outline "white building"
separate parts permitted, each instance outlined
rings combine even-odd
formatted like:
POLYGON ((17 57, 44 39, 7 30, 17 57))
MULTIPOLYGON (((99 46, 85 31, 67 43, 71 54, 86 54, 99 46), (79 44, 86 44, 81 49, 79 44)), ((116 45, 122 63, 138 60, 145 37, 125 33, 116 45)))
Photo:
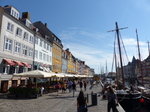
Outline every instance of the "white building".
POLYGON ((43 37, 42 36, 42 35, 38 33, 36 34, 35 43, 35 50, 34 67, 35 71, 37 69, 39 69, 46 72, 50 72, 52 69, 52 44, 48 41, 47 36, 43 37))
POLYGON ((23 13, 22 18, 21 20, 19 11, 15 8, 11 6, 5 6, 4 8, 0 7, 0 45, 1 43, 0 50, 0 88, 1 92, 5 92, 12 84, 17 85, 21 83, 25 83, 25 78, 18 78, 12 77, 13 74, 18 73, 24 72, 30 70, 31 70, 31 66, 33 62, 33 48, 34 32, 35 31, 31 30, 32 23, 30 21, 29 13, 23 13))

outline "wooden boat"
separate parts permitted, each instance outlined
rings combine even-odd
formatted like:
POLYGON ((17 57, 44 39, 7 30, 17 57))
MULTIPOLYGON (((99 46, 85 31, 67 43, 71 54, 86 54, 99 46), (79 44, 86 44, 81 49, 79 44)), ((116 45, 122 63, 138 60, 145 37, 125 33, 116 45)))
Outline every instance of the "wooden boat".
MULTIPOLYGON (((117 93, 118 100, 120 104, 124 109, 127 112, 137 112, 141 107, 140 101, 141 97, 141 92, 137 91, 131 91, 128 89, 125 90, 124 77, 123 67, 122 63, 122 59, 121 50, 120 43, 119 30, 126 29, 124 28, 118 28, 118 25, 116 21, 116 29, 114 30, 110 30, 112 31, 116 31, 118 44, 119 53, 120 61, 120 66, 121 66, 120 68, 121 72, 120 70, 122 77, 122 85, 120 87, 123 87, 121 88, 117 88, 116 91, 116 95, 117 93), (118 89, 122 89, 123 90, 118 90, 118 89)), ((118 87, 119 87, 119 84, 118 76, 116 74, 117 83, 118 87)), ((115 62, 117 62, 116 59, 116 57, 115 58, 115 62)), ((117 74, 117 66, 116 68, 116 72, 117 74)), ((116 54, 114 55, 116 56, 116 54)))
POLYGON ((150 89, 148 88, 146 88, 142 86, 138 86, 138 90, 142 92, 142 96, 141 96, 143 100, 142 99, 141 104, 142 108, 144 108, 148 110, 150 110, 150 89))

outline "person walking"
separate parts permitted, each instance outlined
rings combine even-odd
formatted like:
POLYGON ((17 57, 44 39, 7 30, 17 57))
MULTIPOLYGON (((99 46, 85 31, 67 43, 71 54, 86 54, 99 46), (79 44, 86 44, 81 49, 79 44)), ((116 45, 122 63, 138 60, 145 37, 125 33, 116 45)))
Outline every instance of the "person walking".
POLYGON ((83 84, 83 82, 81 80, 79 84, 80 86, 81 91, 82 90, 83 84))
POLYGON ((107 87, 107 91, 106 98, 108 101, 107 108, 107 112, 111 112, 110 111, 112 107, 112 111, 115 112, 117 111, 116 106, 117 97, 112 87, 108 86, 110 87, 107 87))
POLYGON ((56 87, 57 93, 57 95, 58 97, 59 89, 61 89, 61 86, 59 82, 57 82, 56 87))
POLYGON ((84 98, 84 94, 82 90, 81 90, 77 98, 77 112, 87 112, 87 101, 85 97, 84 98))
POLYGON ((84 81, 84 91, 86 91, 86 87, 87 85, 86 81, 84 81))
POLYGON ((69 81, 68 84, 69 94, 72 90, 72 83, 73 85, 72 81, 69 81))
POLYGON ((76 86, 75 82, 73 82, 72 87, 73 92, 73 96, 74 98, 75 89, 76 91, 76 86))
POLYGON ((62 82, 62 86, 61 84, 62 89, 62 93, 65 93, 66 89, 66 83, 62 82))

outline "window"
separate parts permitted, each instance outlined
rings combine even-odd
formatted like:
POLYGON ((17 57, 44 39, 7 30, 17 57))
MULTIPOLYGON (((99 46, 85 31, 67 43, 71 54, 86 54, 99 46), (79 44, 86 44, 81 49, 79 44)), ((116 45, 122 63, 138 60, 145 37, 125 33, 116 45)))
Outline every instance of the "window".
POLYGON ((51 55, 50 57, 50 63, 51 61, 51 55))
POLYGON ((16 12, 14 12, 14 16, 16 19, 16 12))
POLYGON ((28 47, 24 45, 23 48, 23 54, 27 56, 27 51, 28 47))
POLYGON ((26 31, 24 34, 24 39, 27 40, 28 40, 28 33, 26 31))
POLYGON ((11 40, 7 38, 6 37, 5 44, 5 49, 7 50, 11 50, 12 48, 12 40, 11 40))
POLYGON ((16 53, 20 53, 21 44, 17 42, 15 44, 15 51, 16 53))
POLYGON ((19 14, 17 12, 16 17, 16 18, 20 17, 18 16, 19 14))
POLYGON ((12 10, 12 15, 14 15, 14 10, 12 10))
POLYGON ((14 25, 9 22, 8 22, 7 26, 7 30, 11 31, 12 33, 13 31, 14 25))
POLYGON ((38 37, 35 37, 35 44, 39 45, 38 44, 38 37))
POLYGON ((29 56, 32 57, 33 55, 33 49, 31 48, 29 48, 29 56))
POLYGON ((39 51, 35 50, 35 58, 38 58, 38 52, 39 51))
POLYGON ((18 28, 17 29, 16 33, 18 36, 22 36, 22 29, 18 28))
POLYGON ((42 52, 39 53, 39 57, 42 61, 42 52))
POLYGON ((51 45, 50 47, 50 53, 51 51, 51 45))
POLYGON ((49 55, 47 55, 47 60, 49 63, 49 55))
POLYGON ((46 42, 44 40, 44 47, 46 50, 46 42))
POLYGON ((33 36, 30 35, 30 42, 33 43, 33 36))
POLYGON ((47 43, 47 50, 49 50, 49 45, 47 43))
POLYGON ((40 38, 40 45, 42 48, 42 40, 40 38))
POLYGON ((46 54, 44 52, 43 56, 43 60, 46 61, 46 54))

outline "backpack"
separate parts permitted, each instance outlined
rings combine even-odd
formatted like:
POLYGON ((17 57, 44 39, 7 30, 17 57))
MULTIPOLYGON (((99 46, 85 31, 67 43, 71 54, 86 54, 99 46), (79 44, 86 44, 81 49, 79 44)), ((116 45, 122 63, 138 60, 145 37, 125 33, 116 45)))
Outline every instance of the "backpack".
POLYGON ((112 94, 110 95, 108 100, 110 101, 108 102, 116 102, 116 94, 112 94))

